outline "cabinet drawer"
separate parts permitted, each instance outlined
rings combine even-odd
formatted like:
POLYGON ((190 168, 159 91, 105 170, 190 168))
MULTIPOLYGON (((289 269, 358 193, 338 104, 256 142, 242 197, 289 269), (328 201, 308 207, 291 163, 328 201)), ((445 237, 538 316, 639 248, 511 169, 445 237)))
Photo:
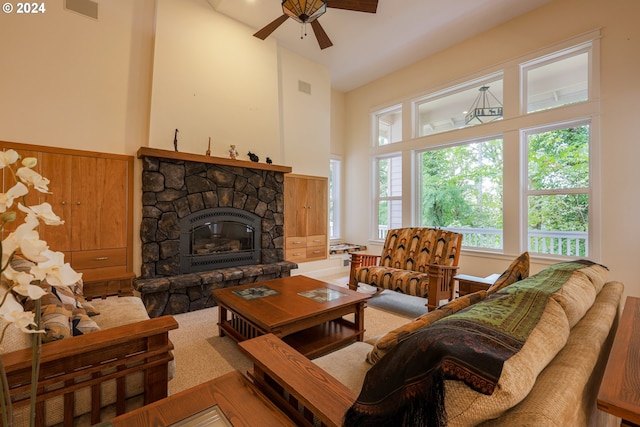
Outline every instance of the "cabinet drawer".
POLYGON ((307 237, 287 237, 285 241, 285 245, 287 250, 293 249, 296 248, 305 248, 307 245, 307 237))
POLYGON ((126 266, 126 248, 118 248, 114 249, 108 249, 89 251, 80 251, 72 252, 71 257, 71 265, 75 270, 79 270, 120 266, 126 266))
POLYGON ((300 262, 305 260, 306 259, 307 249, 305 248, 297 248, 295 249, 289 249, 285 251, 285 259, 289 261, 296 262, 300 262))
POLYGON ((311 235, 313 236, 308 236, 306 241, 307 243, 307 247, 311 247, 326 246, 326 235, 311 235))
POLYGON ((319 246, 315 247, 308 247, 306 250, 306 258, 309 259, 322 259, 326 258, 327 251, 326 247, 322 247, 319 246))

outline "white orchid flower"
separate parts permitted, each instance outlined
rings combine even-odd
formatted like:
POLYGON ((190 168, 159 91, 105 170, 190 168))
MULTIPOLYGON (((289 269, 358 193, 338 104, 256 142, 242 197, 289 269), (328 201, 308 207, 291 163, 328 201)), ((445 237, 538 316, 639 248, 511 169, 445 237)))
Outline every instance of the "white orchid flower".
POLYGON ((28 194, 28 188, 22 182, 18 182, 10 189, 5 193, 0 193, 0 213, 5 213, 6 209, 12 207, 14 199, 19 198, 27 194, 28 194))
POLYGON ((64 263, 64 254, 61 252, 56 252, 49 250, 45 250, 42 255, 43 255, 49 259, 43 262, 38 262, 37 266, 32 267, 31 271, 36 279, 45 280, 52 286, 70 286, 81 280, 82 274, 75 272, 71 267, 69 263, 64 263))
POLYGON ((28 167, 22 167, 17 170, 16 175, 22 182, 28 185, 31 185, 37 190, 44 193, 49 193, 48 185, 50 182, 50 180, 42 176, 28 167))
MULTIPOLYGON (((36 325, 33 312, 27 311, 25 312, 22 305, 16 300, 13 294, 9 293, 0 308, 0 317, 4 318, 9 323, 27 333, 44 332, 35 330, 36 325)), ((3 285, 0 289, 0 302, 5 297, 6 289, 3 285)))
POLYGON ((8 149, 10 150, 0 152, 0 169, 4 168, 9 165, 14 164, 20 157, 18 153, 14 150, 12 149, 8 149))
POLYGON ((12 290, 17 293, 35 300, 39 299, 47 293, 39 286, 31 284, 37 279, 34 275, 23 271, 19 272, 14 270, 8 266, 1 274, 8 280, 13 283, 14 286, 12 290))
POLYGON ((37 158, 33 157, 27 157, 23 159, 21 163, 24 167, 30 168, 34 168, 37 164, 37 158))
POLYGON ((27 216, 24 223, 17 227, 15 231, 9 234, 9 236, 2 241, 2 266, 6 265, 11 255, 19 250, 24 257, 34 262, 42 262, 47 261, 47 258, 41 254, 48 249, 47 242, 39 239, 39 235, 35 228, 39 225, 39 221, 34 217, 27 216))
POLYGON ((45 202, 41 204, 28 207, 23 206, 21 203, 18 203, 18 209, 30 215, 32 215, 41 220, 47 225, 61 225, 65 223, 62 219, 53 212, 51 204, 45 202))

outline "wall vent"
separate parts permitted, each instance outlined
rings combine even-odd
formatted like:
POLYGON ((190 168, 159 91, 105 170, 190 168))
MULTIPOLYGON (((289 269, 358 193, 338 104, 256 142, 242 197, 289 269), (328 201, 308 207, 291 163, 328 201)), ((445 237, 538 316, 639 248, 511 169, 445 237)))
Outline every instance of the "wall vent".
POLYGON ((98 20, 98 3, 94 1, 88 0, 65 0, 65 9, 73 11, 94 19, 98 20))
POLYGON ((310 95, 311 93, 311 85, 310 83, 299 80, 298 83, 298 89, 299 91, 310 95))

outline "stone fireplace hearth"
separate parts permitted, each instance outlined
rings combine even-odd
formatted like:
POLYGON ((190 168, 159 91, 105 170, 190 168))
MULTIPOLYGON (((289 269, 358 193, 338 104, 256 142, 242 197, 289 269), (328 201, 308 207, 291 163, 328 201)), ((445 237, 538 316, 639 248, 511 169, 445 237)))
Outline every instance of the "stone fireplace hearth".
MULTIPOLYGON (((288 167, 167 151, 143 147, 137 152, 143 163, 142 180, 142 220, 140 230, 142 245, 142 259, 141 276, 135 280, 134 287, 141 295, 151 317, 195 310, 216 305, 210 290, 218 288, 289 276, 291 269, 297 268, 296 264, 284 260, 284 174, 292 170, 288 167), (186 220, 200 217, 199 213, 222 210, 224 218, 250 218, 245 225, 258 233, 255 237, 256 251, 244 261, 239 261, 242 237, 208 243, 216 251, 227 249, 230 262, 211 265, 211 269, 201 266, 202 257, 192 256, 185 262, 184 250, 191 250, 190 243, 183 238, 191 225, 185 225, 186 220), (185 270, 185 264, 196 264, 195 268, 185 270)), ((215 228, 211 221, 205 220, 196 224, 201 229, 215 228)), ((220 257, 218 252, 207 257, 217 263, 220 257)))

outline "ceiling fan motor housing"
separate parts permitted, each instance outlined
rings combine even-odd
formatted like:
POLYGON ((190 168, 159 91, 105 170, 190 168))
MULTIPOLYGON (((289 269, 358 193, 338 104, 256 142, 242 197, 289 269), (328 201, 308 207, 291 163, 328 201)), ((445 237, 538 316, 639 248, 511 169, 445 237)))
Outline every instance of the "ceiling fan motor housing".
POLYGON ((326 12, 327 5, 325 0, 283 0, 282 4, 283 12, 295 20, 300 23, 309 23, 315 20, 326 12))

